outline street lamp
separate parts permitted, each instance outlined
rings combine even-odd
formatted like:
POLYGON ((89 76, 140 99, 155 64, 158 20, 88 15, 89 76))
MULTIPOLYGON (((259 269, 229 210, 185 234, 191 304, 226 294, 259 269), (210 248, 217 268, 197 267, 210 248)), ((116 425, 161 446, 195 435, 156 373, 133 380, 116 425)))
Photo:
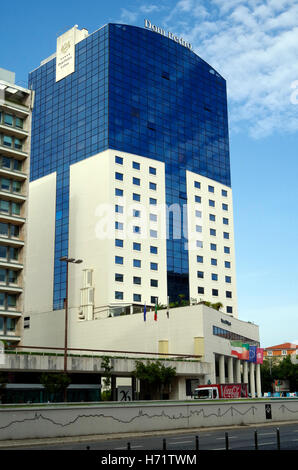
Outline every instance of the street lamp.
MULTIPOLYGON (((67 263, 66 278, 66 288, 65 309, 65 330, 64 351, 64 373, 67 373, 67 357, 68 335, 68 267, 69 263, 79 264, 83 262, 84 261, 80 259, 70 258, 69 258, 65 256, 60 258, 60 261, 65 262, 67 263)), ((66 401, 66 388, 65 390, 64 401, 66 401)))

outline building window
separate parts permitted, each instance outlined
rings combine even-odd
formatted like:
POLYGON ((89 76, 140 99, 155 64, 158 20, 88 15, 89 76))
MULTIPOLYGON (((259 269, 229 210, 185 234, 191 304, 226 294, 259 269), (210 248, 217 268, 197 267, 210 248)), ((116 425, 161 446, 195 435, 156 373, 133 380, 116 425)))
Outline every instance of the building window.
POLYGON ((229 219, 227 218, 223 218, 223 224, 228 225, 229 225, 229 219))
POLYGON ((273 355, 273 351, 267 351, 267 356, 268 356, 272 357, 273 355))
POLYGON ((118 172, 115 172, 115 179, 118 180, 123 181, 123 174, 118 172))
POLYGON ((140 186, 140 179, 135 177, 133 177, 133 184, 136 185, 140 186))
POLYGON ((151 279, 150 282, 151 287, 158 287, 158 280, 154 279, 151 279))
POLYGON ((117 256, 115 256, 115 264, 123 264, 123 257, 117 256))
POLYGON ((215 221, 216 220, 216 216, 213 214, 209 214, 209 220, 211 221, 215 221))
POLYGON ((158 263, 151 262, 150 265, 150 269, 153 270, 158 270, 158 263))
POLYGON ((154 296, 151 296, 151 304, 158 305, 158 297, 154 296))
POLYGON ((137 259, 134 259, 133 262, 133 267, 141 268, 141 260, 137 259))
POLYGON ((201 197, 199 196, 195 196, 195 202, 197 203, 201 203, 201 197))
POLYGON ((197 217, 201 218, 202 216, 202 212, 198 210, 196 210, 195 213, 196 217, 197 217))
POLYGON ((118 213, 123 213, 123 206, 116 204, 115 207, 115 212, 118 213))
POLYGON ((225 261, 224 264, 225 268, 230 268, 231 267, 231 263, 229 261, 225 261))
POLYGON ((203 256, 198 255, 197 258, 197 262, 202 263, 203 263, 203 256))
POLYGON ((133 301, 136 302, 141 302, 141 294, 133 294, 133 301))
POLYGON ((133 169, 140 170, 140 164, 137 162, 133 161, 132 164, 133 169))
POLYGON ((223 238, 225 239, 229 239, 229 233, 227 232, 223 232, 223 238))
POLYGON ((231 277, 229 276, 225 276, 225 282, 227 283, 231 283, 231 277))
POLYGON ((233 309, 232 306, 227 306, 226 309, 227 313, 232 314, 233 313, 233 309))
POLYGON ((150 246, 150 253, 153 254, 158 254, 158 247, 154 246, 150 246))
POLYGON ((133 233, 137 233, 140 234, 141 232, 141 227, 139 226, 133 226, 133 233))
POLYGON ((282 350, 282 355, 285 356, 287 355, 287 351, 286 350, 282 350))
POLYGON ((203 242, 201 240, 197 240, 196 243, 196 247, 199 248, 203 248, 203 242))
POLYGON ((124 244, 124 241, 121 239, 115 239, 115 245, 116 247, 120 247, 122 248, 124 244))
POLYGON ((150 233, 150 237, 153 238, 157 238, 157 234, 158 235, 156 230, 152 230, 151 228, 150 233))
POLYGON ((156 175, 156 168, 152 167, 149 167, 149 173, 153 175, 156 175))
POLYGON ((157 220, 157 215, 155 214, 151 214, 150 212, 150 221, 156 222, 157 220))
POLYGON ((211 273, 211 279, 214 281, 218 281, 218 274, 214 273, 211 273))
POLYGON ((214 187, 209 185, 208 187, 208 191, 214 193, 214 187))
POLYGON ((123 197, 123 190, 118 188, 115 188, 115 196, 122 197, 123 197))
POLYGON ((200 278, 204 278, 204 272, 201 271, 197 271, 197 277, 200 278))
POLYGON ((212 236, 216 236, 216 230, 214 229, 210 229, 210 235, 212 236))
POLYGON ((224 249, 224 253, 226 254, 230 254, 230 247, 225 246, 224 249))
POLYGON ((227 197, 227 191, 226 190, 222 190, 222 195, 223 197, 227 197))
POLYGON ((141 215, 141 214, 140 210, 133 209, 133 217, 140 217, 141 215))
POLYGON ((226 211, 228 211, 228 205, 223 203, 222 205, 222 209, 226 211))
POLYGON ((123 223, 119 222, 120 221, 115 221, 115 229, 118 230, 123 230, 123 223))
POLYGON ((232 291, 226 291, 226 298, 232 298, 232 291))
POLYGON ((115 273, 115 281, 118 282, 123 282, 124 280, 124 275, 119 273, 115 273))
POLYGON ((133 250, 137 251, 141 251, 141 243, 133 242, 133 250))
POLYGON ((149 189, 152 190, 156 190, 157 188, 157 187, 156 183, 150 182, 149 183, 149 189))
POLYGON ((134 276, 133 279, 133 283, 136 284, 141 285, 141 277, 134 276))
POLYGON ((212 296, 218 296, 218 290, 216 289, 212 289, 212 296))
POLYGON ((140 194, 134 193, 133 194, 133 200, 136 201, 140 202, 141 198, 140 194))
POLYGON ((215 207, 215 201, 213 200, 209 200, 209 206, 211 207, 215 207))
POLYGON ((157 199, 151 198, 149 200, 150 205, 157 205, 157 199))
POLYGON ((216 266, 217 266, 217 259, 211 258, 211 265, 216 266))
POLYGON ((204 294, 204 287, 200 287, 199 285, 198 290, 198 294, 204 294))
POLYGON ((210 249, 213 251, 216 251, 217 249, 217 248, 216 244, 211 243, 210 245, 210 249))
POLYGON ((122 165, 123 165, 123 158, 119 156, 115 156, 115 163, 122 165))
POLYGON ((196 225, 196 232, 202 232, 202 226, 198 225, 196 225))
POLYGON ((123 300, 123 292, 119 291, 115 291, 115 299, 118 300, 123 300))
POLYGON ((198 189, 202 188, 201 187, 201 186, 200 182, 196 181, 194 183, 194 187, 198 189))

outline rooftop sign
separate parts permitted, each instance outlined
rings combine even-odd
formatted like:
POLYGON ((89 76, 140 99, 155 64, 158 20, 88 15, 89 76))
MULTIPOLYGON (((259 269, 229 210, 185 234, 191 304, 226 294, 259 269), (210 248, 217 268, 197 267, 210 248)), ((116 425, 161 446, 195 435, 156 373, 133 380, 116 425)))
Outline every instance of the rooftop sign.
POLYGON ((183 39, 182 37, 180 38, 169 31, 168 32, 162 28, 152 24, 150 20, 146 19, 144 21, 144 25, 146 29, 149 29, 153 31, 169 38, 183 46, 191 50, 192 50, 192 45, 183 39))

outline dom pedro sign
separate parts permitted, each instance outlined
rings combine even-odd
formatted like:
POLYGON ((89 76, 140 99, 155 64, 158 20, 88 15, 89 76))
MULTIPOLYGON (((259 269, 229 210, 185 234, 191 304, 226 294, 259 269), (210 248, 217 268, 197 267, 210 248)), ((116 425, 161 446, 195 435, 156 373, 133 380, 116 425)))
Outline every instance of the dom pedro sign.
POLYGON ((180 38, 172 33, 172 32, 164 30, 164 29, 153 24, 152 24, 150 20, 146 19, 145 18, 144 23, 145 28, 149 29, 153 31, 169 38, 178 43, 191 50, 192 49, 192 45, 183 39, 182 37, 180 38))

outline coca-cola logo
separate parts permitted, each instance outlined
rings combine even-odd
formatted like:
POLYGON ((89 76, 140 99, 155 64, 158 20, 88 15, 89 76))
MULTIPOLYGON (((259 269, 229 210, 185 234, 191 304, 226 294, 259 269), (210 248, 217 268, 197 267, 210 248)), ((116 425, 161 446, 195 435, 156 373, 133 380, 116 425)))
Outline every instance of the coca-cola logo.
POLYGON ((224 398, 236 398, 240 396, 240 389, 239 385, 235 385, 233 386, 225 387, 224 390, 224 398))

